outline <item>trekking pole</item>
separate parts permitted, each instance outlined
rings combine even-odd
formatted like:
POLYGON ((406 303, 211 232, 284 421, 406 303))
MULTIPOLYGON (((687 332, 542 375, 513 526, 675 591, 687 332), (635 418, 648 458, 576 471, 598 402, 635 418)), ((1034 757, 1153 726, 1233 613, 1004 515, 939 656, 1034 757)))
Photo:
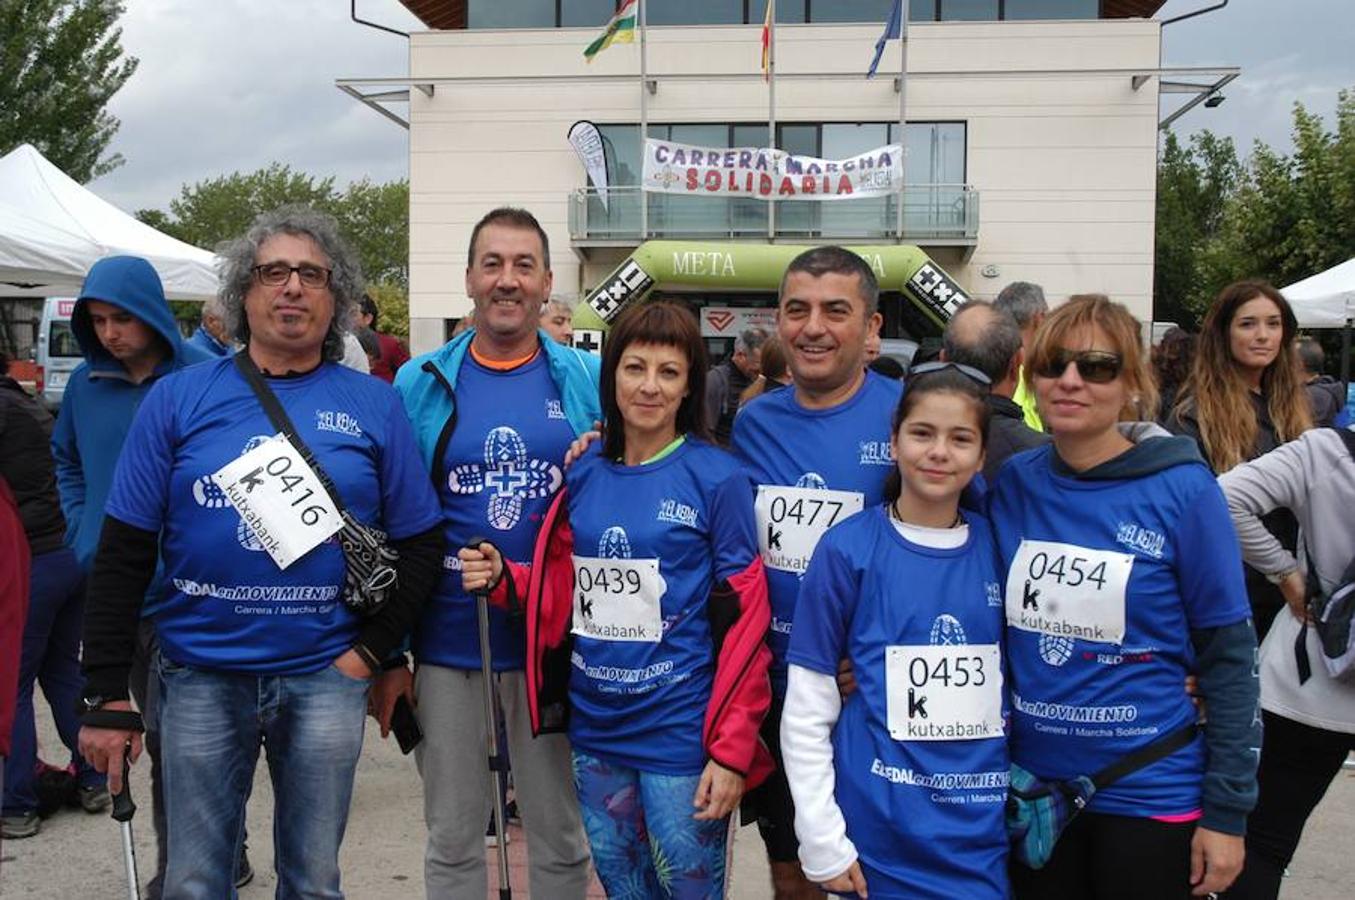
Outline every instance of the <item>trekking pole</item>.
POLYGON ((130 741, 125 745, 122 766, 122 790, 113 797, 111 817, 120 824, 123 854, 128 882, 127 897, 131 900, 140 900, 141 896, 135 856, 131 821, 136 811, 136 806, 132 799, 130 788, 130 759, 132 747, 130 741))
MULTIPOLYGON (((473 591, 476 600, 479 634, 482 680, 484 687, 484 711, 487 739, 489 777, 493 801, 493 818, 497 836, 497 863, 500 900, 510 900, 512 894, 508 868, 506 818, 503 797, 505 770, 505 759, 499 746, 498 734, 499 700, 492 670, 492 654, 489 631, 488 589, 473 591)), ((480 537, 474 537, 466 544, 468 548, 478 550, 481 544, 490 542, 480 537)))

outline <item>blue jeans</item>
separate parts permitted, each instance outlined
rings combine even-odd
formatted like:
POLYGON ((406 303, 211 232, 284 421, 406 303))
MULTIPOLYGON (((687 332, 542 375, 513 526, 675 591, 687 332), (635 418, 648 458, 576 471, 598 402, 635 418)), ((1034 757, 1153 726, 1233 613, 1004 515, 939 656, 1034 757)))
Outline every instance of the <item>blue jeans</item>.
POLYGON ((597 874, 608 897, 620 900, 715 900, 724 896, 729 818, 715 821, 696 820, 692 803, 701 775, 677 776, 653 773, 611 763, 575 749, 573 753, 575 784, 597 874))
POLYGON ((213 900, 236 896, 232 875, 244 827, 244 811, 261 745, 265 751, 274 791, 274 841, 278 898, 341 898, 338 856, 348 817, 354 775, 362 744, 369 680, 353 680, 331 666, 314 673, 291 676, 256 676, 198 669, 175 664, 162 656, 158 662, 161 681, 160 734, 168 839, 164 897, 173 900, 213 900))
POLYGON ((36 681, 49 704, 59 737, 71 753, 70 759, 52 760, 60 766, 73 761, 77 766, 79 783, 83 787, 102 786, 106 780, 78 755, 77 748, 79 724, 75 705, 85 683, 78 664, 83 614, 84 579, 73 552, 65 548, 34 557, 31 567, 29 609, 23 637, 11 752, 4 765, 3 814, 8 816, 34 812, 39 804, 34 790, 37 748, 33 694, 36 681))

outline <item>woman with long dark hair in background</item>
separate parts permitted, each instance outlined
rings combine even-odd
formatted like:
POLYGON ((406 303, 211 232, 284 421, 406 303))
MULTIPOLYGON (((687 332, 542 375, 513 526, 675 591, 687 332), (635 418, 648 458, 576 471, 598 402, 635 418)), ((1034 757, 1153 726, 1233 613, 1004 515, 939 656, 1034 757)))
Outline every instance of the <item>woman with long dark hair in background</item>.
MULTIPOLYGON (((1166 427, 1195 439, 1212 470, 1218 476, 1299 436, 1313 425, 1311 407, 1294 349, 1297 321, 1289 304, 1275 288, 1262 280, 1245 280, 1228 285, 1218 295, 1204 318, 1192 371, 1166 427)), ((1277 586, 1276 574, 1246 568, 1246 584, 1258 638, 1263 638, 1285 601, 1277 586)), ((1296 526, 1292 513, 1281 509, 1265 517, 1264 523, 1288 551, 1295 550, 1296 526)))

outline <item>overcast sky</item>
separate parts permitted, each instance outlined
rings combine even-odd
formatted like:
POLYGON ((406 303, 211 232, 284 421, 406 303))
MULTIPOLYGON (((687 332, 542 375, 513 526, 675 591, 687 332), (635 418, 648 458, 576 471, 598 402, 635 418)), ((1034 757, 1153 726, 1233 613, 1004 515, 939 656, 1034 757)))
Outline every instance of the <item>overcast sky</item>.
MULTIPOLYGON (((91 185, 103 196, 126 209, 167 206, 185 184, 236 171, 252 171, 276 160, 313 175, 336 175, 340 184, 365 177, 382 181, 407 175, 407 132, 340 92, 333 84, 336 78, 404 75, 409 71, 405 39, 352 23, 344 0, 126 0, 123 46, 141 61, 137 72, 109 106, 122 123, 111 149, 124 155, 127 164, 91 185)), ((1256 138, 1288 150, 1292 103, 1298 101, 1330 118, 1339 89, 1354 86, 1355 4, 1352 0, 1233 0, 1227 8, 1165 28, 1163 65, 1242 67, 1242 76, 1226 88, 1226 103, 1212 110, 1199 106, 1175 124, 1182 134, 1204 128, 1233 137, 1245 153, 1256 138)), ((395 0, 358 0, 359 15, 404 30, 423 27, 395 0)), ((1213 4, 1213 0, 1170 0, 1158 16, 1163 19, 1213 4)), ((1164 101, 1164 113, 1183 100, 1169 95, 1164 101)))

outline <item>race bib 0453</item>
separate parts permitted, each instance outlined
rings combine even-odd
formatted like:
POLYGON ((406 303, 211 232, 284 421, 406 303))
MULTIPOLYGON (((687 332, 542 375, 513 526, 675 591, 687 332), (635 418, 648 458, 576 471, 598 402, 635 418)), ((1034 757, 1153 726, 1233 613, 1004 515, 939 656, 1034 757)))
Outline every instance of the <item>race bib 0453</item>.
POLYGON ((759 485, 755 502, 755 513, 758 530, 759 547, 764 563, 768 568, 803 574, 820 539, 829 527, 863 509, 864 499, 862 493, 813 488, 759 485))
POLYGON ((886 648, 887 723, 891 736, 901 741, 968 740, 1003 736, 1001 658, 998 644, 972 645, 893 645, 886 648))
POLYGON ((224 466, 211 476, 259 542, 282 570, 342 528, 342 519, 319 477, 285 436, 278 434, 224 466))
POLYGON ((1125 630, 1125 602, 1128 582, 1134 561, 1132 554, 1092 549, 1058 542, 1026 540, 1021 543, 1009 569, 1006 585, 1005 610, 1008 624, 1014 628, 1093 642, 1119 644, 1123 642, 1125 630))
POLYGON ((656 559, 623 559, 574 556, 573 634, 601 640, 658 643, 662 637, 661 599, 667 588, 656 559))

